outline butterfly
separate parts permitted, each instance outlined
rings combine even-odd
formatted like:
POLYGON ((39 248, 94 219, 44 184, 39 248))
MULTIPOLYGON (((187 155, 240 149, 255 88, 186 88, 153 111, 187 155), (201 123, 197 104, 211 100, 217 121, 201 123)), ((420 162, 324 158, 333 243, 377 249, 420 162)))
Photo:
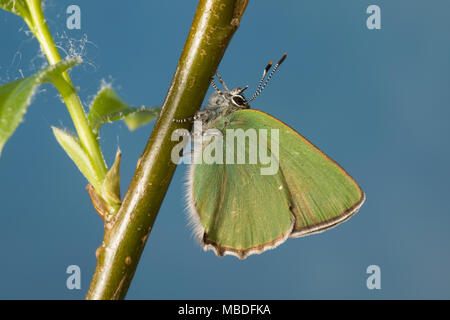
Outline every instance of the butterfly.
POLYGON ((211 82, 215 91, 209 99, 204 109, 197 112, 193 117, 174 121, 179 122, 193 121, 200 124, 201 129, 192 135, 204 139, 194 151, 194 160, 188 169, 187 188, 187 199, 190 222, 205 251, 211 248, 218 256, 233 255, 241 259, 277 247, 288 239, 318 233, 329 229, 347 220, 357 212, 365 200, 365 194, 357 183, 344 169, 296 131, 279 120, 259 110, 250 109, 249 103, 259 95, 286 57, 285 53, 268 75, 272 62, 267 65, 255 93, 250 99, 246 99, 243 93, 248 87, 240 87, 229 90, 220 75, 216 74, 225 90, 220 90, 212 78, 211 82), (236 132, 245 135, 240 140, 236 132), (251 148, 255 143, 258 148, 251 148))

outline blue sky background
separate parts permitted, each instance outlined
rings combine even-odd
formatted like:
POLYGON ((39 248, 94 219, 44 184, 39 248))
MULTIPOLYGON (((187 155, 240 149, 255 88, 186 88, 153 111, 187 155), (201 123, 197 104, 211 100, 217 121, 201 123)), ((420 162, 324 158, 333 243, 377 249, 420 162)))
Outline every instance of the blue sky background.
MULTIPOLYGON (((191 235, 184 210, 183 185, 186 166, 178 167, 146 247, 128 295, 129 299, 335 299, 450 298, 450 206, 448 201, 450 152, 448 147, 450 108, 450 2, 443 0, 428 1, 294 0, 274 1, 260 0, 251 2, 218 70, 230 86, 247 85, 254 88, 265 65, 286 51, 289 55, 272 82, 253 105, 287 123, 309 139, 344 167, 360 184, 368 196, 358 215, 339 227, 318 235, 288 241, 275 250, 241 261, 233 257, 218 258, 211 252, 203 252, 191 235), (382 30, 366 29, 366 8, 372 4, 380 5, 382 14, 382 30), (381 267, 381 290, 368 290, 366 286, 366 267, 374 264, 381 267)), ((21 124, 5 147, 0 162, 0 298, 79 299, 84 297, 95 267, 95 250, 101 243, 103 232, 102 222, 93 209, 85 189, 86 181, 56 142, 50 128, 51 124, 73 129, 68 113, 53 87, 44 84, 21 124), (79 264, 82 274, 82 289, 70 291, 66 287, 66 267, 79 264)), ((104 80, 112 84, 123 99, 132 105, 158 105, 163 102, 195 11, 197 1, 133 1, 133 6, 121 1, 48 1, 45 10, 53 36, 64 50, 82 55, 86 63, 75 68, 71 74, 86 108, 104 80), (67 6, 76 3, 81 7, 82 30, 68 30, 65 23, 67 6)), ((17 16, 1 11, 0 16, 0 84, 31 74, 45 64, 37 43, 28 33, 25 25, 17 16)), ((121 123, 102 127, 101 141, 106 159, 111 164, 118 144, 122 150, 122 190, 126 190, 151 130, 149 125, 132 133, 121 123)))

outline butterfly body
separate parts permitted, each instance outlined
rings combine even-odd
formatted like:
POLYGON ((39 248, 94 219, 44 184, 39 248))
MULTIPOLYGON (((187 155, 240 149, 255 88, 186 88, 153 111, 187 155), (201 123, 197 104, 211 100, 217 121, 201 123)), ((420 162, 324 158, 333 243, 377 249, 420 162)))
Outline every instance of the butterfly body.
POLYGON ((204 109, 197 112, 191 120, 197 121, 201 121, 203 131, 214 127, 214 121, 218 119, 224 118, 229 115, 235 111, 249 108, 249 106, 242 94, 246 87, 242 88, 238 87, 230 91, 224 92, 216 92, 212 94, 207 103, 204 109))

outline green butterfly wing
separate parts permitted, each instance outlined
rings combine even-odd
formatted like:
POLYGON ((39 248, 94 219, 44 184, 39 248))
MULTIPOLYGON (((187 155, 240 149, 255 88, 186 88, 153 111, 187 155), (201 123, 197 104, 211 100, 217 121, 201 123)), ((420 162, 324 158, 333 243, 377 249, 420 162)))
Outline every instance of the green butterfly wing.
MULTIPOLYGON (((239 110, 226 117, 217 119, 213 126, 222 132, 225 138, 226 129, 268 129, 267 146, 271 149, 270 129, 278 129, 279 135, 278 143, 279 147, 279 171, 274 175, 260 175, 260 168, 266 166, 260 163, 252 164, 208 164, 204 163, 191 165, 188 182, 188 197, 191 216, 193 223, 205 249, 212 249, 220 256, 231 254, 243 259, 249 255, 273 248, 285 241, 289 237, 298 237, 326 230, 346 220, 356 213, 364 201, 365 196, 358 184, 336 163, 303 137, 285 124, 265 113, 255 110, 239 110)), ((245 148, 247 157, 249 148, 245 148)))
POLYGON ((229 253, 242 259, 253 253, 261 253, 269 247, 274 247, 286 240, 293 230, 295 220, 289 208, 289 198, 285 189, 281 188, 283 182, 280 175, 260 175, 260 164, 205 164, 191 165, 189 182, 190 181, 188 193, 192 221, 195 227, 195 232, 200 238, 205 249, 213 249, 219 257, 229 253))

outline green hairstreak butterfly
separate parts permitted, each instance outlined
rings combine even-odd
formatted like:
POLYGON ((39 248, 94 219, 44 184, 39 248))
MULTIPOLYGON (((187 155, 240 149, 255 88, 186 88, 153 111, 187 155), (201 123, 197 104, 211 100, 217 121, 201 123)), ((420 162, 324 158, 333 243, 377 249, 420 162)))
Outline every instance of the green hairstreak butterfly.
POLYGON ((187 195, 190 221, 205 250, 212 249, 219 257, 229 254, 243 259, 252 254, 257 254, 276 247, 288 239, 304 236, 324 231, 333 227, 348 219, 358 211, 365 199, 365 195, 355 180, 341 167, 301 135, 284 123, 261 111, 250 109, 249 102, 255 99, 265 87, 274 73, 286 57, 285 53, 268 75, 273 63, 267 65, 254 95, 249 100, 244 97, 243 92, 247 87, 229 90, 222 78, 217 75, 225 90, 220 90, 212 79, 212 84, 216 92, 212 94, 205 108, 196 113, 192 118, 174 121, 198 121, 202 127, 200 136, 204 137, 212 130, 216 133, 201 142, 198 148, 194 150, 194 161, 188 170, 187 195), (206 150, 215 159, 222 159, 225 161, 196 161, 206 150), (276 165, 276 169, 264 174, 263 169, 275 165, 267 160, 267 154, 276 165), (245 138, 239 140, 236 132, 243 133, 245 138), (239 155, 248 162, 239 162, 239 155), (254 143, 261 149, 251 148, 254 143), (233 147, 233 151, 229 157, 229 149, 233 147))

